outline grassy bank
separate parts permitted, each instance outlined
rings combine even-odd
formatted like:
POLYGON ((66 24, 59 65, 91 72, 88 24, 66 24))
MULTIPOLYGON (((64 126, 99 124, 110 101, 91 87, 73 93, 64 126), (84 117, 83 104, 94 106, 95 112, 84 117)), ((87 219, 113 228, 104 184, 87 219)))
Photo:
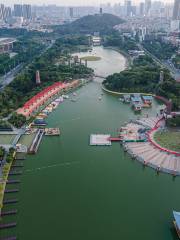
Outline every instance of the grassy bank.
POLYGON ((180 132, 175 131, 171 131, 169 130, 165 132, 163 132, 159 131, 154 134, 154 140, 161 146, 170 150, 180 152, 180 132))

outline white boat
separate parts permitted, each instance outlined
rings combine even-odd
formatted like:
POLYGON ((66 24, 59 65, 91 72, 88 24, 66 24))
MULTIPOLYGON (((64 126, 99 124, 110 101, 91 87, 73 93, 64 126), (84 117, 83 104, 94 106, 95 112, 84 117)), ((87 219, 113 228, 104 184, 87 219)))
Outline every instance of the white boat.
POLYGON ((65 99, 69 99, 69 96, 67 95, 63 95, 61 96, 65 99))

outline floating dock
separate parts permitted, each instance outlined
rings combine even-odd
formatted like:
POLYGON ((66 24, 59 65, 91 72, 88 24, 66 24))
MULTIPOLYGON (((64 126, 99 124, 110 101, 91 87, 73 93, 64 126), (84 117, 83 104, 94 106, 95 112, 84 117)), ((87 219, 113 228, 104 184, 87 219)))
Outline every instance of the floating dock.
POLYGON ((12 223, 0 224, 0 229, 3 229, 16 227, 17 223, 15 222, 12 223))
POLYGON ((11 166, 13 167, 11 168, 20 168, 25 166, 22 164, 15 164, 11 166))
POLYGON ((16 184, 20 183, 20 180, 9 180, 8 179, 7 184, 16 184))
POLYGON ((13 236, 15 237, 7 237, 0 240, 17 240, 17 237, 13 236))
POLYGON ((5 193, 14 193, 19 192, 19 189, 7 189, 6 188, 5 193))
POLYGON ((18 199, 7 199, 9 200, 5 200, 4 199, 3 204, 11 204, 19 202, 18 201, 18 199))
POLYGON ((37 132, 37 133, 28 151, 28 153, 33 154, 35 154, 38 150, 40 143, 44 134, 44 129, 39 129, 37 132))
POLYGON ((9 173, 9 177, 10 176, 22 175, 22 171, 13 171, 9 173))
POLYGON ((60 129, 58 128, 45 128, 45 136, 59 136, 60 134, 60 129))
POLYGON ((4 211, 1 212, 1 216, 5 216, 18 214, 16 213, 19 212, 15 209, 14 210, 4 211))
POLYGON ((111 137, 110 135, 100 134, 91 134, 90 137, 90 145, 93 146, 111 146, 111 142, 110 137, 111 137))

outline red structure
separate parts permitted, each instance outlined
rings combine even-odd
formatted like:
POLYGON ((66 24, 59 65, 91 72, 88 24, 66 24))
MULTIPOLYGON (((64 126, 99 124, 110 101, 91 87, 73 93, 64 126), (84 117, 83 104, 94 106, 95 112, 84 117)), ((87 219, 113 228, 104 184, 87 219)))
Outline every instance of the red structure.
POLYGON ((170 154, 172 154, 178 157, 179 155, 180 157, 180 153, 175 151, 170 150, 162 147, 157 143, 154 141, 153 137, 151 137, 151 134, 156 131, 157 131, 157 130, 159 127, 160 122, 165 118, 163 116, 162 118, 158 120, 159 121, 155 124, 154 128, 153 128, 149 131, 147 135, 148 137, 148 141, 157 148, 162 151, 166 152, 170 154))
POLYGON ((49 99, 53 96, 59 93, 61 90, 66 89, 73 88, 79 85, 79 80, 75 80, 70 83, 67 83, 57 82, 50 86, 46 88, 37 94, 28 101, 25 103, 23 107, 18 109, 16 113, 21 114, 27 117, 31 116, 31 114, 35 111, 49 99))

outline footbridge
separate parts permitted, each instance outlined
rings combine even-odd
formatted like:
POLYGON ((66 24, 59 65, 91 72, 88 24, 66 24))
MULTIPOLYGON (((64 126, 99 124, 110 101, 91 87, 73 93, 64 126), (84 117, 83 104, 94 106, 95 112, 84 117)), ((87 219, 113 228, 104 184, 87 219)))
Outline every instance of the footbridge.
POLYGON ((102 79, 106 79, 106 77, 101 75, 95 74, 94 77, 101 78, 102 79))

